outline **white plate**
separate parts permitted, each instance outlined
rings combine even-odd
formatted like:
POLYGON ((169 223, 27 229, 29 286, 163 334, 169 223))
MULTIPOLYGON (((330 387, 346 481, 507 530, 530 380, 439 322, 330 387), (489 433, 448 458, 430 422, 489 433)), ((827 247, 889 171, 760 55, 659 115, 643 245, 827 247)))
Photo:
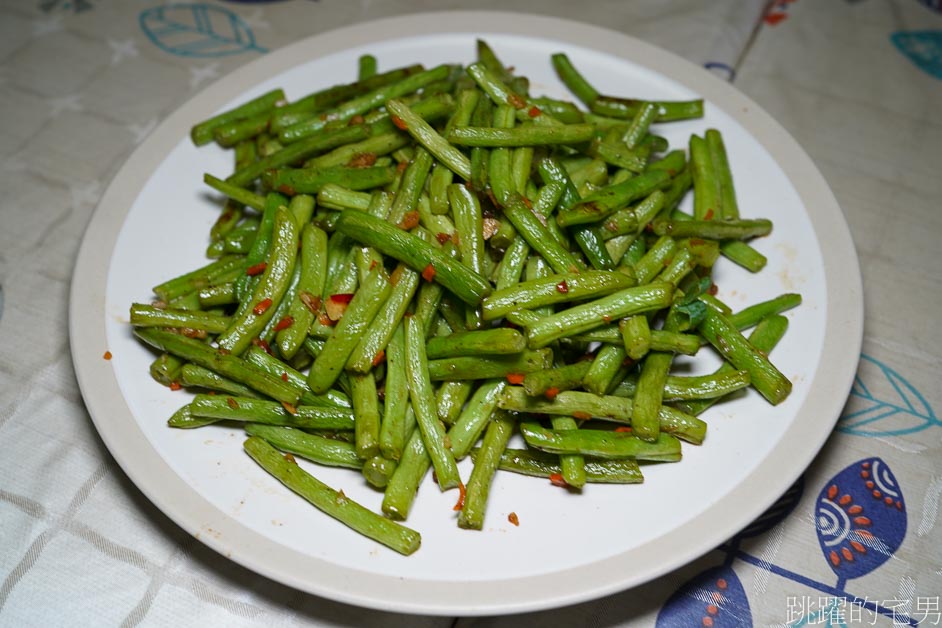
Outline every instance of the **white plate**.
MULTIPOLYGON (((87 230, 74 273, 70 320, 73 357, 81 389, 98 431, 123 469, 149 498, 183 528, 220 553, 266 576, 306 591, 353 604, 406 612, 453 615, 518 612, 571 604, 638 585, 694 559, 737 532, 777 498, 805 468, 827 438, 849 390, 858 357, 862 331, 862 295, 856 255, 842 214, 823 178, 794 140, 756 104, 702 69, 640 41, 596 27, 544 17, 487 13, 418 14, 353 26, 307 39, 261 58, 215 84, 170 116, 136 151, 113 180, 87 230), (477 35, 487 39, 503 60, 531 78, 532 92, 570 98, 553 73, 548 57, 563 50, 602 92, 665 99, 706 98, 706 118, 658 126, 674 147, 685 147, 689 134, 714 126, 724 133, 744 216, 773 218, 775 232, 755 245, 769 257, 768 268, 754 276, 723 260, 715 271, 721 297, 737 308, 786 292, 801 292, 805 304, 790 314, 791 328, 772 358, 795 385, 789 400, 774 408, 754 394, 708 412, 709 435, 703 447, 685 446, 682 463, 647 467, 643 486, 589 486, 577 496, 539 480, 503 473, 495 478, 483 532, 463 531, 455 526, 454 493, 441 494, 427 478, 407 523, 423 534, 422 549, 406 558, 361 537, 312 508, 271 479, 242 452, 240 431, 217 426, 191 431, 169 430, 164 421, 188 397, 153 383, 146 368, 154 355, 133 339, 126 323, 129 303, 149 300, 152 285, 204 263, 205 236, 219 209, 201 182, 202 172, 227 175, 232 155, 212 147, 195 149, 186 136, 191 123, 279 85, 294 99, 316 88, 352 80, 360 53, 375 53, 384 69, 412 63, 471 62, 477 35), (519 528, 507 522, 511 511, 519 515, 519 528)), ((316 476, 376 510, 382 497, 350 471, 319 468, 316 476)))

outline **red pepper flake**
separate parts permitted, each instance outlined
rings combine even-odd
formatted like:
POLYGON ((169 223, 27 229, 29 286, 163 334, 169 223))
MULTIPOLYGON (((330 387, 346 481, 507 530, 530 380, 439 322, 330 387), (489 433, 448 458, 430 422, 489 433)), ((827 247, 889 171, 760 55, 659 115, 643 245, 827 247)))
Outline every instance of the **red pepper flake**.
POLYGON ((365 117, 359 114, 355 114, 357 115, 352 116, 348 124, 351 125, 357 125, 365 123, 365 117))
POLYGON ((287 372, 283 372, 281 375, 282 382, 283 381, 288 382, 289 378, 287 372))
POLYGON ((715 283, 711 283, 710 287, 707 290, 707 294, 714 296, 718 293, 718 287, 715 283))
POLYGON ((522 97, 515 93, 510 93, 507 98, 507 103, 516 109, 522 109, 526 106, 526 102, 522 97))
POLYGON ((620 427, 616 427, 614 431, 617 433, 631 433, 633 429, 629 426, 618 426, 620 427))
POLYGON ((169 385, 169 389, 172 391, 177 391, 181 389, 182 387, 180 383, 176 381, 172 381, 169 385))
POLYGON ((555 486, 565 488, 569 488, 570 486, 563 477, 560 473, 554 473, 549 476, 550 482, 555 486))
POLYGON ((440 232, 436 234, 436 237, 437 241, 441 244, 443 244, 452 238, 449 234, 442 232, 440 232))
POLYGON ((527 208, 532 210, 533 206, 532 203, 529 198, 525 196, 521 196, 521 199, 524 204, 527 208))
POLYGON ((321 325, 328 326, 333 326, 335 323, 335 321, 331 320, 329 316, 325 313, 318 316, 318 321, 321 325))
POLYGON ((578 420, 588 420, 592 418, 592 416, 589 412, 581 411, 576 411, 572 413, 572 417, 578 420))
POLYGON ((373 270, 377 265, 377 261, 375 259, 371 261, 369 268, 369 270, 373 270))
POLYGON ((262 274, 268 266, 268 262, 259 262, 258 264, 254 264, 245 269, 245 274, 251 277, 262 274))
POLYGON ((422 276, 426 281, 431 282, 434 278, 436 274, 436 271, 433 264, 429 263, 422 271, 422 276))
POLYGON ((466 495, 466 489, 465 485, 460 481, 458 486, 459 490, 459 497, 457 502, 453 508, 454 511, 461 511, 464 506, 466 495))
POLYGON ((230 350, 224 347, 219 347, 218 349, 217 347, 217 352, 222 355, 227 355, 232 354, 230 350))
POLYGON ((199 330, 183 327, 185 328, 180 328, 180 334, 188 338, 197 339, 205 339, 208 335, 205 330, 199 330))
POLYGON ((104 360, 111 360, 113 356, 111 352, 106 350, 103 354, 103 356, 102 356, 104 360))
POLYGON ((562 281, 556 284, 556 290, 562 294, 566 294, 570 291, 566 280, 562 280, 562 281))
POLYGON ((293 405, 287 402, 282 401, 281 404, 288 413, 292 415, 296 415, 297 413, 297 408, 293 405))
POLYGON ((297 462, 294 456, 290 453, 284 453, 283 457, 288 462, 296 465, 298 463, 297 462))
POLYGON ((374 357, 372 361, 372 366, 376 367, 380 364, 385 360, 385 350, 379 350, 374 357))
POLYGON ((312 314, 317 314, 321 306, 321 297, 313 295, 310 292, 302 291, 299 296, 300 299, 312 314))
POLYGON ((396 115, 391 115, 391 119, 394 125, 401 130, 408 131, 408 126, 404 120, 400 117, 396 115))
POLYGON ((328 318, 332 321, 337 321, 342 317, 346 309, 353 297, 353 293, 337 293, 329 296, 325 307, 328 318))
POLYGON ((507 381, 511 384, 518 385, 522 384, 525 378, 525 375, 520 373, 511 373, 506 376, 507 381))
POLYGON ((257 304, 256 304, 252 311, 256 316, 260 316, 266 312, 270 308, 272 304, 272 300, 267 297, 257 304))
POLYGON ((401 173, 408 167, 408 163, 404 161, 398 163, 396 167, 398 173, 401 173))
POLYGON ((528 110, 528 114, 531 118, 535 118, 541 115, 541 110, 536 106, 530 106, 532 107, 528 110))
POLYGON ((763 17, 764 21, 771 26, 775 26, 788 17, 787 13, 781 12, 770 12, 763 17))
POLYGON ((278 191, 287 196, 292 196, 296 195, 296 191, 294 187, 290 185, 286 184, 281 184, 277 187, 278 191))
POLYGON ((508 516, 508 521, 515 526, 519 526, 519 519, 516 513, 515 512, 511 512, 508 516))
POLYGON ((401 229, 408 231, 419 225, 420 219, 418 211, 410 211, 405 213, 402 219, 398 225, 401 229))
POLYGON ((611 316, 607 315, 603 315, 603 321, 606 323, 610 323, 612 319, 611 316))
POLYGON ((688 241, 690 245, 697 246, 701 246, 706 244, 706 241, 702 239, 698 238, 692 238, 688 241))
POLYGON ((556 398, 560 391, 559 387, 550 387, 545 391, 544 395, 547 399, 552 400, 556 398))
POLYGON ((252 344, 261 348, 268 354, 272 354, 270 346, 268 342, 260 338, 252 338, 252 344))
POLYGON ((230 397, 228 397, 226 401, 228 406, 233 409, 238 409, 239 405, 234 398, 230 397))
POLYGON ((708 208, 704 215, 704 219, 707 220, 712 220, 714 216, 714 212, 713 208, 708 208))

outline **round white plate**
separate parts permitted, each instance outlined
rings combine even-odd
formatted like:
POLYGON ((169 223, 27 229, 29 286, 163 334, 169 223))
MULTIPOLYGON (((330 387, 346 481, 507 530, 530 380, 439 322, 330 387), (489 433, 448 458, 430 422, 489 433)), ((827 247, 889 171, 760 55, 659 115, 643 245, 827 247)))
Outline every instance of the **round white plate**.
MULTIPOLYGON (((755 103, 699 67, 640 41, 596 27, 544 17, 487 13, 418 14, 361 24, 306 39, 250 63, 204 91, 165 120, 128 160, 107 190, 87 230, 74 273, 70 319, 73 358, 82 392, 97 429, 123 470, 162 511, 206 544, 252 570, 299 589, 353 604, 405 612, 452 615, 518 612, 571 604, 636 586, 696 558, 737 532, 774 501, 807 466, 826 439, 844 403, 858 359, 862 330, 862 295, 856 255, 842 214, 822 176, 796 142, 755 103), (153 354, 133 338, 126 322, 130 303, 150 300, 152 285, 203 264, 208 229, 219 212, 217 200, 200 181, 205 171, 224 177, 230 172, 232 155, 214 147, 193 148, 187 136, 192 123, 279 85, 291 99, 332 84, 353 80, 359 54, 375 53, 383 69, 414 63, 472 62, 476 37, 485 37, 503 61, 531 78, 532 93, 571 98, 553 74, 549 55, 563 50, 602 92, 654 99, 706 98, 706 118, 657 126, 674 147, 685 147, 689 135, 713 127, 724 132, 743 216, 773 218, 774 233, 755 244, 770 260, 764 272, 754 276, 721 259, 715 274, 721 297, 736 309, 785 292, 801 292, 805 304, 790 313, 790 330, 771 357, 795 385, 789 400, 773 408, 755 393, 708 411, 709 434, 703 447, 685 446, 682 463, 648 466, 641 486, 589 485, 577 496, 541 480, 502 473, 495 477, 483 532, 465 531, 456 527, 455 492, 441 494, 429 478, 422 486, 407 524, 423 533, 422 549, 406 558, 361 537, 309 506, 267 475, 241 451, 242 433, 220 425, 189 431, 166 428, 166 418, 187 400, 187 392, 170 392, 147 375, 153 354), (511 511, 519 516, 519 527, 508 522, 511 511)), ((319 478, 376 511, 382 498, 351 471, 310 467, 319 478)))

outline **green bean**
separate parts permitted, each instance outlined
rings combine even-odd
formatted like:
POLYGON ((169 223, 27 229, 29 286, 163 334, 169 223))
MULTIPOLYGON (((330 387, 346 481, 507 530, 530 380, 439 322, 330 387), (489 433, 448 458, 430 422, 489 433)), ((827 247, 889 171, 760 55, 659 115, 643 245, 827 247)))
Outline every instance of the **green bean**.
POLYGON ((475 195, 463 185, 454 184, 447 187, 447 197, 454 216, 457 232, 461 234, 458 246, 462 262, 471 270, 480 275, 484 274, 484 266, 485 244, 483 233, 483 219, 480 205, 475 195))
POLYGON ((771 220, 763 219, 693 220, 678 221, 659 219, 652 223, 653 232, 657 235, 669 235, 679 238, 689 237, 696 238, 721 239, 744 239, 767 235, 771 232, 772 226, 771 220))
POLYGON ((292 301, 287 315, 291 323, 277 332, 276 341, 280 354, 288 360, 297 353, 309 328, 314 320, 326 279, 326 263, 327 237, 324 231, 308 223, 301 231, 300 276, 297 295, 292 301))
POLYGON ((172 310, 139 303, 134 303, 130 309, 130 324, 136 327, 171 327, 202 331, 212 333, 219 333, 225 330, 230 322, 230 318, 197 311, 172 310))
POLYGON ((704 105, 702 98, 686 101, 647 101, 635 99, 618 98, 610 96, 601 95, 588 106, 593 114, 624 119, 629 119, 636 115, 642 106, 649 102, 657 105, 657 115, 654 122, 665 122, 703 117, 704 105))
POLYGON ((557 339, 575 335, 629 315, 657 310, 668 306, 672 298, 673 290, 669 284, 659 282, 637 287, 624 289, 609 295, 549 316, 538 321, 527 329, 528 345, 532 348, 544 347, 557 339))
POLYGON ((661 236, 653 246, 652 245, 638 263, 634 265, 635 273, 639 284, 646 284, 652 280, 669 264, 677 249, 676 242, 669 236, 661 236))
POLYGON ((539 109, 526 97, 516 93, 512 90, 497 76, 478 61, 467 66, 466 71, 475 81, 478 85, 491 99, 497 106, 509 104, 514 107, 516 116, 519 121, 531 121, 535 124, 540 125, 552 126, 562 124, 546 112, 539 109))
POLYGON ((389 282, 377 269, 370 273, 369 281, 360 286, 328 339, 321 353, 315 360, 309 372, 308 383, 315 393, 324 393, 330 388, 340 375, 347 361, 359 342, 360 338, 388 297, 390 290, 389 282))
MULTIPOLYGON (((724 396, 748 386, 751 380, 747 371, 737 371, 731 368, 730 370, 702 376, 668 376, 663 387, 663 399, 667 401, 713 399, 724 396)), ((621 381, 610 394, 615 396, 633 398, 637 390, 637 378, 629 377, 621 381)))
POLYGON ((270 354, 261 347, 251 346, 244 355, 246 361, 252 365, 271 375, 278 377, 301 391, 299 402, 304 405, 322 405, 346 408, 352 408, 352 403, 348 396, 336 389, 332 389, 321 395, 317 394, 310 390, 305 375, 270 354))
POLYGON ((260 397, 248 386, 224 377, 209 369, 195 364, 183 364, 179 371, 179 383, 186 388, 197 387, 243 397, 260 397))
MULTIPOLYGON (((532 449, 523 450, 506 448, 501 457, 498 468, 502 470, 535 477, 550 478, 556 475, 561 475, 562 470, 559 456, 532 449)), ((643 482, 643 477, 637 461, 630 459, 596 460, 590 459, 585 461, 586 481, 590 483, 606 483, 631 484, 643 482)), ((472 459, 476 458, 480 450, 475 448, 471 453, 472 459)))
POLYGON ((375 56, 368 54, 363 54, 358 59, 358 80, 361 81, 372 77, 377 74, 377 60, 375 56))
POLYGON ((500 317, 512 310, 533 308, 605 296, 634 285, 633 278, 626 274, 601 271, 585 271, 578 273, 563 273, 540 279, 526 281, 510 287, 497 290, 482 301, 482 313, 485 320, 492 320, 500 317))
POLYGON ((524 350, 520 353, 500 356, 489 356, 484 358, 468 357, 460 357, 432 360, 428 361, 428 370, 430 378, 435 381, 475 380, 485 378, 499 378, 511 375, 524 374, 549 367, 551 363, 551 351, 548 349, 524 350))
POLYGON ((193 416, 247 422, 312 429, 337 429, 350 430, 354 428, 354 411, 346 408, 298 405, 287 408, 280 403, 256 398, 197 394, 190 404, 190 410, 193 416))
POLYGON ((578 71, 573 65, 565 53, 556 53, 551 56, 552 64, 559 78, 574 95, 588 107, 599 97, 599 93, 578 71))
POLYGON ((392 285, 389 296, 357 344, 347 362, 347 368, 355 372, 365 373, 382 360, 386 347, 403 318, 417 290, 419 283, 419 274, 400 264, 390 277, 392 285))
MULTIPOLYGON (((386 107, 399 121, 397 125, 408 133, 432 155, 440 162, 467 181, 471 178, 471 168, 470 159, 452 146, 426 122, 406 105, 400 101, 393 99, 386 102, 386 107)), ((456 128, 452 132, 460 129, 456 128)))
POLYGON ((598 222, 605 219, 619 209, 626 206, 632 201, 647 195, 670 180, 668 173, 656 170, 641 174, 622 183, 608 186, 582 199, 580 203, 573 208, 561 210, 557 215, 557 220, 561 226, 568 226, 598 222))
POLYGON ((396 461, 387 459, 380 455, 376 455, 365 462, 362 468, 362 474, 369 484, 379 489, 383 489, 387 485, 397 466, 396 461))
POLYGON ((193 416, 190 411, 190 405, 188 404, 183 406, 173 413, 167 422, 168 427, 179 429, 193 429, 203 427, 217 423, 217 419, 193 416))
POLYGON ((286 98, 282 89, 274 89, 245 103, 234 108, 211 117, 193 126, 190 133, 191 139, 196 146, 204 145, 212 141, 215 129, 224 125, 271 111, 286 98))
POLYGON ((680 441, 668 434, 661 434, 655 442, 647 442, 627 433, 609 431, 584 429, 576 430, 548 430, 534 423, 525 422, 519 425, 521 433, 529 446, 551 453, 575 453, 602 458, 631 458, 641 461, 666 462, 675 462, 681 459, 680 441))
POLYGON ((516 354, 526 349, 526 339, 519 331, 508 328, 498 328, 486 330, 454 333, 448 336, 431 338, 427 344, 427 355, 429 359, 434 359, 463 356, 516 354))
MULTIPOLYGON (((528 396, 524 388, 517 386, 508 386, 503 390, 498 404, 502 409, 529 414, 545 414, 553 416, 567 416, 582 420, 594 418, 628 425, 632 424, 634 409, 633 400, 613 395, 598 395, 594 393, 570 390, 558 393, 552 400, 541 397, 528 396)), ((659 427, 661 432, 670 434, 694 444, 701 444, 706 434, 706 424, 695 417, 670 407, 662 405, 658 413, 659 427)))
POLYGON ((152 378, 159 383, 165 386, 171 386, 181 383, 182 369, 184 365, 184 361, 177 357, 168 353, 164 353, 154 360, 149 367, 149 372, 152 378))
POLYGON ((473 127, 464 127, 452 129, 447 136, 448 141, 459 146, 480 147, 517 147, 570 145, 589 141, 594 136, 594 128, 587 124, 562 124, 553 126, 530 126, 508 129, 473 127))
POLYGON ((546 395, 554 398, 559 392, 579 387, 592 364, 591 360, 581 360, 572 364, 564 365, 533 372, 526 374, 523 381, 523 386, 529 396, 546 395))
POLYGON ((277 377, 272 376, 253 367, 243 360, 227 353, 222 353, 200 341, 187 338, 175 333, 149 328, 140 328, 135 330, 135 335, 149 345, 172 354, 187 361, 195 363, 241 383, 276 400, 296 404, 300 397, 300 391, 277 377))
POLYGON ((708 129, 705 133, 706 146, 711 159, 713 171, 718 181, 720 193, 720 210, 718 218, 729 220, 739 218, 739 213, 732 176, 722 136, 716 129, 708 129))
POLYGON ((624 319, 620 323, 620 329, 622 336, 624 349, 628 358, 635 361, 639 360, 647 354, 651 347, 651 332, 647 316, 643 315, 635 315, 624 319))
POLYGON ((615 344, 606 344, 599 349, 591 365, 582 382, 584 388, 589 391, 598 395, 603 395, 609 390, 619 371, 625 363, 627 355, 625 350, 622 346, 615 344))
POLYGON ((244 268, 244 263, 241 257, 235 256, 226 256, 203 267, 172 279, 153 287, 153 291, 163 302, 169 302, 177 298, 211 285, 219 277, 235 269, 244 268))
POLYGON ((465 529, 482 529, 490 485, 499 463, 500 458, 514 430, 515 421, 502 413, 489 422, 482 444, 471 473, 466 489, 466 495, 458 519, 458 526, 465 529))
POLYGON ((773 405, 780 403, 790 394, 792 384, 768 359, 765 355, 753 346, 726 317, 711 308, 707 308, 705 317, 698 329, 703 336, 730 362, 738 369, 748 371, 751 378, 751 385, 773 405))
POLYGON ((295 428, 258 424, 247 424, 243 427, 248 435, 262 438, 275 448, 326 466, 341 467, 359 469, 363 466, 363 462, 357 455, 353 445, 347 442, 315 435, 295 428))
POLYGON ((386 375, 384 387, 384 412, 380 430, 379 443, 381 454, 388 459, 400 461, 408 436, 405 429, 406 418, 406 410, 409 405, 409 394, 405 363, 404 327, 401 321, 395 328, 386 349, 386 375))
POLYGON ((786 293, 777 297, 748 307, 728 316, 729 320, 737 329, 742 330, 753 326, 768 317, 798 306, 802 301, 801 294, 786 293))
POLYGON ((317 193, 327 184, 335 184, 351 190, 367 190, 390 184, 397 174, 394 167, 356 167, 334 166, 325 168, 279 169, 269 170, 267 174, 270 178, 269 184, 271 188, 289 196, 317 193))
POLYGON ((329 121, 347 121, 356 115, 363 114, 382 105, 388 101, 410 94, 435 81, 446 78, 451 70, 447 65, 440 65, 432 69, 419 72, 394 83, 383 86, 347 101, 327 111, 325 115, 317 116, 284 128, 278 134, 280 141, 288 144, 316 136, 326 127, 329 121))
POLYGON ((318 480, 295 464, 288 461, 272 447, 260 438, 252 436, 245 441, 244 448, 256 462, 290 489, 303 497, 317 508, 358 532, 389 547, 402 554, 407 555, 414 553, 419 547, 421 540, 419 533, 376 514, 318 480))
POLYGON ((293 271, 297 255, 299 229, 288 209, 282 206, 275 211, 272 242, 267 264, 249 300, 250 306, 234 319, 229 327, 217 339, 218 345, 237 355, 242 353, 272 317, 276 307, 286 290, 293 271))
POLYGON ((467 400, 474 388, 475 382, 467 380, 463 381, 443 381, 436 392, 435 401, 438 419, 448 426, 453 425, 458 418, 467 400))
POLYGON ((386 486, 381 508, 386 517, 395 520, 403 520, 407 518, 420 483, 432 464, 424 444, 420 430, 415 429, 411 434, 397 467, 386 486))
POLYGON ((406 368, 410 389, 410 400, 423 441, 436 472, 439 487, 442 491, 459 487, 460 478, 453 454, 446 446, 444 429, 433 406, 433 397, 425 348, 424 333, 419 322, 408 318, 405 322, 406 368))
POLYGON ((357 455, 361 460, 367 460, 377 455, 379 451, 380 416, 375 378, 372 373, 359 374, 355 373, 350 375, 352 391, 353 410, 356 416, 355 427, 355 447, 357 455))
POLYGON ((476 305, 492 290, 487 280, 415 236, 389 223, 364 214, 347 212, 342 214, 336 224, 337 231, 376 249, 385 255, 395 258, 405 263, 415 270, 431 274, 434 281, 441 284, 467 304, 476 305), (430 266, 431 272, 427 271, 430 266))

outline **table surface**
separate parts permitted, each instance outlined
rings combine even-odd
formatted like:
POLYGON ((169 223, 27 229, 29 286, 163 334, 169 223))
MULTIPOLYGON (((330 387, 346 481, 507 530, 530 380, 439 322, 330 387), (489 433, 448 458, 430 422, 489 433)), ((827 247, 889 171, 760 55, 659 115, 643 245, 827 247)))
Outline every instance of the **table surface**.
POLYGON ((860 258, 865 294, 865 338, 856 380, 832 437, 773 514, 682 569, 636 589, 563 609, 505 617, 415 617, 356 608, 293 590, 241 568, 190 537, 147 501, 117 466, 97 435, 83 403, 72 367, 67 329, 69 284, 82 233, 112 175, 156 124, 205 86, 255 57, 312 34, 389 15, 464 8, 535 11, 525 0, 479 1, 472 6, 448 0, 233 2, 199 2, 176 6, 192 19, 207 6, 228 14, 255 42, 215 57, 174 47, 141 26, 140 15, 161 3, 87 0, 3 0, 0 4, 0 440, 0 626, 278 625, 477 626, 622 625, 939 625, 942 587, 942 463, 942 392, 942 337, 934 317, 942 307, 942 210, 942 179, 938 174, 942 145, 942 10, 938 0, 799 0, 543 1, 538 13, 593 23, 646 40, 709 68, 763 106, 799 141, 825 176, 845 213, 860 258), (894 521, 884 522, 880 537, 894 552, 858 559, 868 565, 850 580, 839 575, 817 541, 815 513, 820 494, 869 463, 889 469, 906 503, 894 521), (721 580, 727 593, 716 609, 708 603, 721 580))

